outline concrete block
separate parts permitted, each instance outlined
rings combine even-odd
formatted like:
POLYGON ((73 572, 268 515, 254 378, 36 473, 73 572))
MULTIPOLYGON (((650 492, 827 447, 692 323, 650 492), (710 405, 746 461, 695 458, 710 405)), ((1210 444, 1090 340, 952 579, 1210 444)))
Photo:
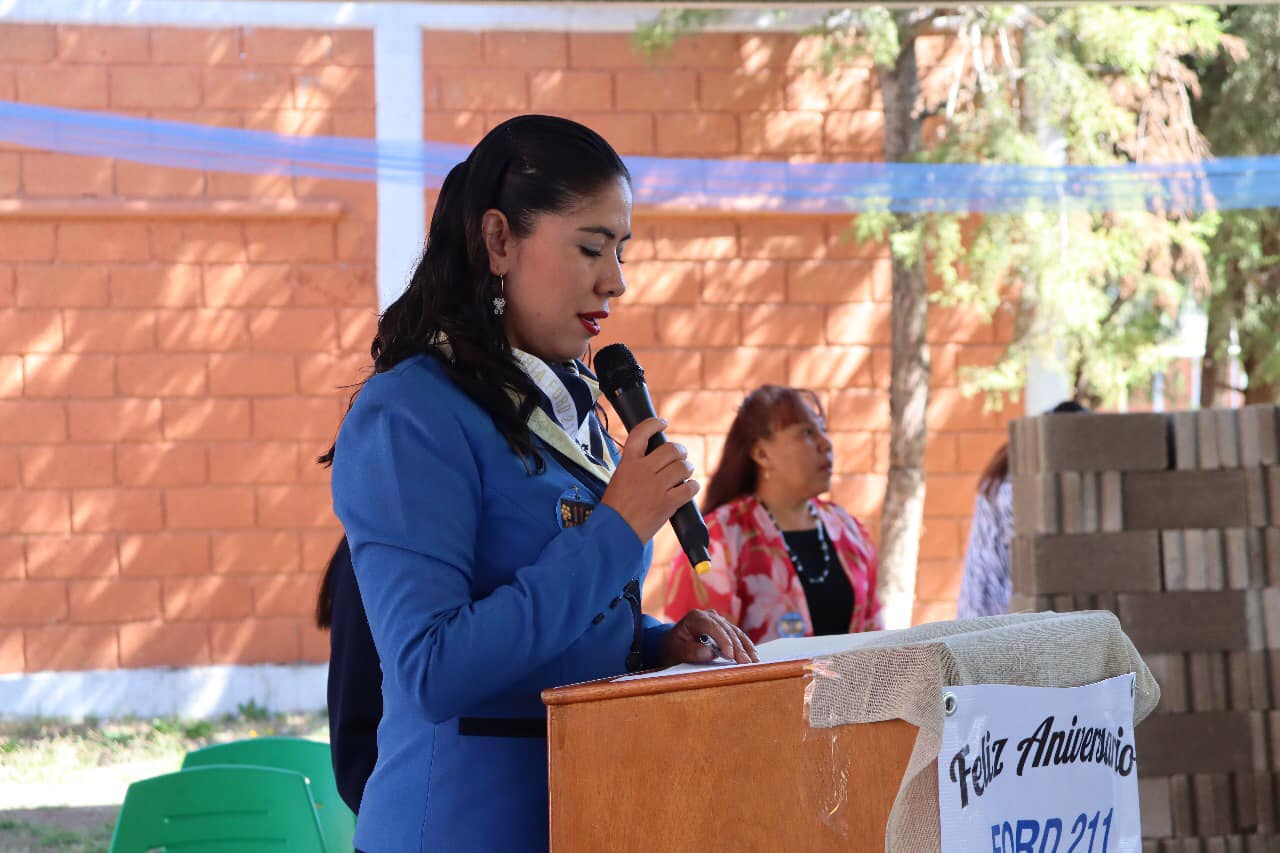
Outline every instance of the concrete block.
POLYGON ((1040 469, 1047 471, 1115 471, 1166 470, 1170 460, 1166 418, 1158 413, 1108 414, 1060 413, 1044 415, 1038 418, 1040 452, 1039 457, 1040 469))
POLYGON ((1174 467, 1178 470, 1193 470, 1199 467, 1198 458, 1197 413, 1193 411, 1182 411, 1171 414, 1171 420, 1173 436, 1172 441, 1174 449, 1174 467))
POLYGON ((1241 449, 1241 464, 1246 467, 1280 464, 1280 434, 1277 430, 1277 407, 1271 404, 1251 404, 1239 409, 1241 449))
POLYGON ((1246 478, 1242 469, 1224 469, 1212 471, 1131 472, 1125 474, 1123 484, 1125 525, 1130 530, 1188 528, 1213 529, 1249 526, 1246 478))
POLYGON ((1247 624, 1246 591, 1186 591, 1158 593, 1122 593, 1118 595, 1119 617, 1123 627, 1139 651, 1145 654, 1155 652, 1222 651, 1250 648, 1251 629, 1247 624))
POLYGON ((1118 533, 1041 536, 1028 539, 1030 546, 1029 560, 1025 555, 1014 568, 1013 586, 1019 593, 1032 595, 1053 594, 1093 595, 1104 592, 1135 591, 1157 592, 1162 589, 1159 537, 1157 531, 1131 531, 1118 533))

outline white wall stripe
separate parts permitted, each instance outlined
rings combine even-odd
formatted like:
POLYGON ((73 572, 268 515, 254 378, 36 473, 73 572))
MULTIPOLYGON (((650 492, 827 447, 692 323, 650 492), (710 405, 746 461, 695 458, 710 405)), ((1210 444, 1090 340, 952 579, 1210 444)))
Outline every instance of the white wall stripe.
MULTIPOLYGON (((423 138, 423 31, 412 24, 383 22, 374 29, 376 119, 376 133, 378 141, 421 142, 423 138)), ((376 249, 378 310, 382 311, 404 290, 418 250, 423 245, 426 225, 424 189, 416 185, 387 179, 380 174, 377 186, 377 245, 376 249)))

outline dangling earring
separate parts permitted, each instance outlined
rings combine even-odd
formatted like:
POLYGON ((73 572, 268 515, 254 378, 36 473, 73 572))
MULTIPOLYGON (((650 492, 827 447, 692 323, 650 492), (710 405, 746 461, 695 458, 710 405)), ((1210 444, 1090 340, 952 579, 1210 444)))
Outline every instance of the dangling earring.
POLYGON ((504 313, 506 302, 504 294, 504 277, 499 275, 499 295, 492 299, 493 310, 493 314, 500 317, 504 313))

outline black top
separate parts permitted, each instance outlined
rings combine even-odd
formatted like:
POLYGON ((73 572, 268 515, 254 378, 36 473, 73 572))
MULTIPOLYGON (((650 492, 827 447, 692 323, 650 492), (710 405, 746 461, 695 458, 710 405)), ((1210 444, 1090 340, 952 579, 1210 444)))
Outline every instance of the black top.
POLYGON ((823 574, 823 553, 817 529, 788 531, 783 533, 787 544, 801 564, 797 569, 805 594, 815 635, 845 634, 849 632, 854 606, 854 595, 852 587, 840 563, 833 544, 829 542, 830 566, 825 579, 820 584, 814 581, 823 574))
POLYGON ((381 689, 382 675, 380 664, 357 585, 348 544, 344 537, 331 559, 332 606, 331 651, 327 683, 331 754, 339 794, 352 810, 358 813, 364 788, 377 760, 377 729, 383 709, 381 689))

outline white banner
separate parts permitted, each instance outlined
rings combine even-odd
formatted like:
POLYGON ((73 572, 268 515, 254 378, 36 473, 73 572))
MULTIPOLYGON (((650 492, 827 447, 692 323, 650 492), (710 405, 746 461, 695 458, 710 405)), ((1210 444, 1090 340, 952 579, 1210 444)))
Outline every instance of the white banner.
POLYGON ((1038 688, 1001 685, 956 686, 944 691, 944 706, 951 709, 945 718, 938 768, 942 853, 1140 853, 1142 847, 1137 784, 1137 762, 1133 735, 1134 675, 1130 674, 1075 688, 1038 688))

